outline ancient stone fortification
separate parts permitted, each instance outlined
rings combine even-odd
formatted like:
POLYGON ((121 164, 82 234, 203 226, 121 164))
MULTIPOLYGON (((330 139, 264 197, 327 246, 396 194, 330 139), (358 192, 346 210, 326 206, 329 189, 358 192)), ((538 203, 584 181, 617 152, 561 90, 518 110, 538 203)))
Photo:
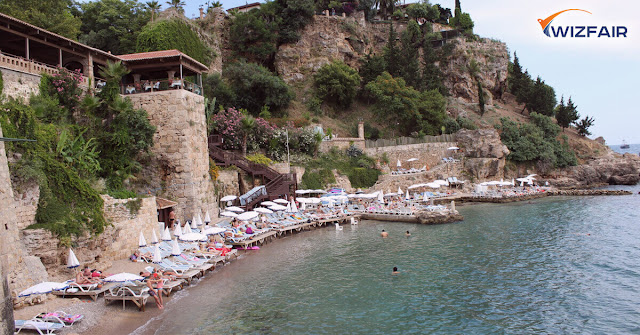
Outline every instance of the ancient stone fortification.
MULTIPOLYGON (((7 278, 12 270, 15 266, 15 258, 22 255, 22 249, 19 248, 19 231, 15 224, 15 207, 13 204, 13 193, 7 161, 4 142, 0 141, 0 228, 0 329, 0 333, 5 334, 12 334, 14 328, 10 327, 13 323, 13 305, 7 278)), ((2 136, 2 131, 0 128, 0 136, 2 136)))
POLYGON ((438 143, 426 143, 403 145, 372 148, 367 148, 363 151, 368 155, 380 159, 386 154, 390 165, 394 171, 397 165, 397 161, 400 160, 403 168, 408 169, 412 167, 418 169, 424 166, 431 168, 441 163, 443 158, 452 156, 454 152, 446 150, 447 148, 458 145, 453 142, 442 142, 438 143), (417 158, 417 161, 407 162, 410 158, 417 158))
POLYGON ((463 129, 456 133, 456 139, 461 149, 462 153, 465 157, 464 162, 465 171, 471 176, 478 180, 482 180, 490 178, 500 178, 504 177, 504 167, 509 150, 501 141, 498 132, 494 129, 487 129, 469 130, 463 129))
POLYGON ((199 212, 203 213, 207 210, 214 214, 216 207, 216 202, 214 192, 214 187, 209 174, 209 161, 206 124, 204 108, 204 97, 184 90, 170 90, 129 96, 135 107, 146 110, 153 125, 157 127, 154 137, 154 145, 151 150, 154 155, 154 161, 151 168, 149 181, 154 184, 157 194, 177 202, 176 214, 179 219, 191 218, 199 212))
POLYGON ((41 76, 31 74, 19 71, 2 68, 0 70, 2 73, 4 85, 3 92, 2 92, 5 96, 28 101, 32 93, 37 94, 39 89, 39 85, 41 76))

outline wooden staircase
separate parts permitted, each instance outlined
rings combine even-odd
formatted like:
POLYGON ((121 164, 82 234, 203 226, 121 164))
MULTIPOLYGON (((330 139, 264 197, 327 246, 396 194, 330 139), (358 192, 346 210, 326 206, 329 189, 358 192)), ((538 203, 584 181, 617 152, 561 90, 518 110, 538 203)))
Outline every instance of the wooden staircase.
POLYGON ((293 195, 297 187, 296 180, 296 175, 291 173, 287 174, 282 174, 267 166, 249 161, 244 156, 225 150, 221 148, 222 138, 218 135, 211 135, 208 139, 209 155, 215 161, 217 165, 225 167, 231 166, 235 166, 241 169, 253 177, 262 179, 262 184, 266 186, 267 196, 255 199, 250 203, 245 205, 248 208, 252 208, 257 204, 263 201, 276 199, 284 196, 293 195))

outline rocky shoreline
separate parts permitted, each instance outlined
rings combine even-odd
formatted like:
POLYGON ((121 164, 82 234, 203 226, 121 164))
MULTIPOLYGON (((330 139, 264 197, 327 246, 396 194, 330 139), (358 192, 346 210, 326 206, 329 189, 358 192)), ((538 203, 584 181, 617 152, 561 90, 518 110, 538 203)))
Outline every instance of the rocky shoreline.
POLYGON ((361 214, 361 218, 367 220, 411 223, 430 224, 428 225, 450 223, 464 220, 463 216, 456 211, 454 212, 435 212, 423 211, 417 213, 414 215, 401 215, 383 214, 365 213, 361 214))
POLYGON ((610 190, 588 189, 566 189, 568 190, 560 189, 554 189, 547 192, 549 196, 604 196, 627 195, 631 195, 633 192, 622 190, 610 190))

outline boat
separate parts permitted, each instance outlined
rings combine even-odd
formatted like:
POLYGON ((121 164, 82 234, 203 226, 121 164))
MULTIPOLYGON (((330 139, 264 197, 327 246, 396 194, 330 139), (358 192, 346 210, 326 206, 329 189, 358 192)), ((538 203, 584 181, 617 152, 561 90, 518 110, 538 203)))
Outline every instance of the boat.
POLYGON ((620 146, 621 149, 629 149, 630 147, 630 145, 625 142, 627 141, 623 140, 621 145, 620 146))

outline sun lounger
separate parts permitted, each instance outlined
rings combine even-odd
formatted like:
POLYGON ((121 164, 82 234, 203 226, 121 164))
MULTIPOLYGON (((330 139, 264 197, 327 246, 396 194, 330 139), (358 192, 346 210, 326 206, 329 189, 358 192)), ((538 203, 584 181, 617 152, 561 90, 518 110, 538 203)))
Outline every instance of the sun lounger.
POLYGON ((145 311, 145 306, 147 301, 150 296, 148 292, 149 288, 145 285, 142 284, 138 285, 126 285, 114 287, 110 289, 105 293, 104 297, 106 305, 114 301, 123 301, 123 310, 124 310, 126 301, 131 301, 137 306, 140 311, 145 311))
POLYGON ((38 320, 39 319, 34 319, 30 320, 14 320, 16 333, 17 334, 24 329, 37 331, 40 335, 49 334, 54 334, 54 332, 61 329, 65 327, 64 323, 56 321, 55 322, 38 320))
POLYGON ((56 311, 54 312, 44 313, 38 314, 35 318, 43 321, 63 323, 66 326, 70 326, 77 322, 81 321, 85 316, 81 314, 69 314, 65 312, 61 311, 56 311))
POLYGON ((78 284, 72 281, 68 282, 69 286, 66 289, 52 292, 55 295, 63 297, 77 297, 86 296, 90 298, 94 301, 96 301, 98 297, 106 292, 109 288, 111 284, 106 284, 100 288, 98 288, 98 284, 78 284))

